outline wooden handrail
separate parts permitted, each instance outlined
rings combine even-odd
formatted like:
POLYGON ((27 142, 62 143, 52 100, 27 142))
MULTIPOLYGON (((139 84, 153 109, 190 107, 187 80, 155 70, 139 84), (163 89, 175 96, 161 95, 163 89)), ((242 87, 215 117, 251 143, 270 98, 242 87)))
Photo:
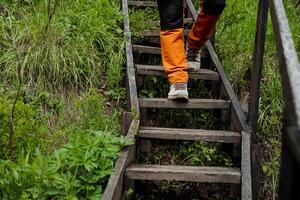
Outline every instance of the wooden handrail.
POLYGON ((262 76, 263 60, 265 43, 266 31, 267 27, 268 9, 268 5, 267 0, 259 0, 259 4, 258 8, 256 28, 256 34, 254 47, 253 60, 251 78, 251 84, 249 104, 248 113, 248 117, 249 123, 252 129, 256 134, 257 131, 257 123, 259 114, 259 106, 260 88, 262 76))
POLYGON ((268 3, 275 37, 280 73, 285 102, 284 114, 283 118, 282 141, 281 169, 280 174, 279 199, 290 200, 300 198, 300 194, 297 189, 300 177, 299 173, 300 165, 299 161, 300 151, 300 70, 300 66, 296 50, 293 41, 287 18, 282 0, 260 0, 257 21, 257 27, 255 45, 254 58, 251 85, 251 94, 248 118, 253 129, 256 130, 257 126, 259 97, 263 55, 264 51, 264 41, 266 33, 268 9, 267 8, 268 3))

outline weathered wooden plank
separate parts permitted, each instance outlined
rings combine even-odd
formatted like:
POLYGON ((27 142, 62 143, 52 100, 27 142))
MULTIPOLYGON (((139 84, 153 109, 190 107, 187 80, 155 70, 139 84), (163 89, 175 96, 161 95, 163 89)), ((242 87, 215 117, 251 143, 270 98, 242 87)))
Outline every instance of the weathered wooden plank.
MULTIPOLYGON (((160 30, 142 30, 144 31, 140 31, 136 32, 139 33, 137 34, 143 37, 160 37, 160 30)), ((190 31, 191 30, 184 30, 184 35, 187 36, 190 31)))
POLYGON ((154 108, 172 108, 193 109, 228 109, 230 106, 230 102, 228 101, 216 99, 190 99, 186 102, 182 102, 167 100, 169 99, 159 98, 140 98, 139 101, 139 106, 141 107, 154 108))
POLYGON ((125 51, 126 49, 126 72, 127 80, 126 78, 127 86, 127 92, 130 100, 129 103, 130 109, 135 109, 138 115, 139 115, 138 99, 136 82, 135 75, 135 71, 134 67, 133 56, 131 40, 131 32, 130 27, 129 16, 127 0, 122 0, 122 7, 124 18, 124 32, 126 44, 125 51))
POLYGON ((161 53, 161 48, 159 47, 144 46, 142 45, 133 45, 132 47, 134 52, 145 53, 151 54, 155 54, 160 55, 161 53))
POLYGON ((122 151, 120 156, 116 162, 113 174, 111 175, 102 198, 104 200, 119 200, 121 197, 123 186, 122 188, 123 181, 123 177, 124 171, 128 162, 127 160, 128 156, 133 149, 132 147, 128 147, 122 151))
POLYGON ((256 133, 257 129, 258 112, 259 106, 260 89, 262 74, 263 61, 265 42, 266 31, 267 23, 268 11, 268 7, 267 0, 259 0, 258 12, 257 14, 256 35, 255 44, 253 56, 252 72, 251 77, 251 85, 250 94, 248 118, 249 122, 254 133, 256 133))
POLYGON ((147 127, 141 126, 139 132, 138 137, 141 138, 163 139, 168 140, 177 140, 208 141, 213 142, 234 143, 240 143, 241 139, 241 134, 236 132, 227 131, 215 130, 190 129, 165 128, 155 127, 147 127))
MULTIPOLYGON (((149 75, 162 76, 166 76, 166 74, 163 68, 163 66, 157 65, 135 65, 136 69, 136 73, 140 75, 149 75)), ((199 70, 191 72, 187 72, 189 73, 189 78, 191 79, 210 80, 219 80, 219 75, 217 72, 207 69, 202 69, 200 68, 199 70)))
POLYGON ((151 140, 139 139, 138 142, 138 147, 140 151, 141 152, 146 153, 150 153, 151 149, 151 140))
MULTIPOLYGON (((190 24, 194 23, 194 22, 193 18, 184 18, 183 21, 184 24, 190 24)), ((159 26, 160 25, 160 21, 150 21, 146 22, 153 26, 159 26)))
POLYGON ((157 7, 157 3, 154 1, 128 1, 128 5, 130 6, 143 7, 157 7))
MULTIPOLYGON (((121 152, 120 156, 116 162, 113 173, 111 175, 102 198, 104 200, 119 200, 121 196, 123 188, 124 172, 125 168, 131 163, 135 156, 135 145, 130 145, 130 146, 126 148, 121 152)), ((126 137, 128 139, 134 140, 135 136, 137 133, 139 126, 139 120, 133 120, 129 129, 128 133, 126 137)))
POLYGON ((125 135, 128 133, 132 120, 131 112, 126 112, 126 111, 122 113, 122 134, 125 135))
POLYGON ((241 195, 243 200, 252 200, 252 187, 251 168, 251 137, 250 133, 246 132, 242 132, 242 142, 241 144, 242 148, 241 169, 242 178, 241 185, 241 195))
POLYGON ((290 30, 288 20, 285 11, 284 6, 282 1, 268 0, 270 7, 271 16, 272 20, 273 28, 275 34, 277 51, 278 56, 280 73, 282 78, 283 90, 285 99, 286 111, 288 113, 287 118, 287 126, 300 127, 300 89, 299 91, 300 83, 300 65, 299 61, 290 30))
POLYGON ((299 183, 300 175, 299 169, 300 167, 300 128, 292 127, 294 128, 288 128, 283 130, 282 135, 282 143, 281 162, 280 175, 279 200, 289 200, 300 199, 299 183))
POLYGON ((126 169, 125 175, 130 179, 141 180, 166 180, 195 182, 218 183, 233 183, 240 184, 241 177, 240 170, 236 168, 212 167, 204 167, 182 166, 158 165, 132 165, 126 169))
POLYGON ((296 137, 292 139, 290 134, 297 134, 299 137, 299 132, 295 132, 291 129, 300 129, 300 66, 299 61, 290 30, 284 6, 282 1, 269 0, 270 9, 273 28, 275 35, 279 66, 282 83, 285 102, 284 118, 283 122, 284 126, 282 134, 282 143, 281 166, 280 174, 279 195, 279 199, 287 199, 285 200, 299 199, 300 194, 298 184, 300 175, 299 170, 299 166, 297 163, 297 157, 295 158, 292 154, 291 149, 299 147, 296 143, 298 142, 296 137))

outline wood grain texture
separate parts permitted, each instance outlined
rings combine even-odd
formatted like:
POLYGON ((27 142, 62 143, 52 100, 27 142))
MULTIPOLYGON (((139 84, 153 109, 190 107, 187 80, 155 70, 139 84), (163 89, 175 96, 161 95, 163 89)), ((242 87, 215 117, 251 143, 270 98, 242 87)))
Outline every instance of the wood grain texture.
POLYGON ((158 180, 183 181, 195 182, 218 183, 231 183, 240 184, 241 177, 240 170, 236 168, 212 167, 205 167, 183 166, 157 165, 132 165, 126 169, 125 175, 130 179, 141 180, 158 180))
POLYGON ((144 46, 142 45, 132 45, 133 51, 136 52, 140 53, 155 54, 160 55, 161 53, 161 48, 159 47, 144 46))
MULTIPOLYGON (((151 75, 162 76, 166 76, 166 74, 163 68, 163 66, 157 65, 135 65, 136 69, 136 73, 140 75, 151 75)), ((219 80, 219 75, 217 72, 207 69, 199 69, 198 71, 190 72, 188 72, 189 76, 190 79, 209 80, 219 80)))
POLYGON ((122 113, 122 133, 125 137, 126 136, 129 130, 130 126, 132 122, 132 119, 131 112, 127 112, 125 111, 123 112, 122 113))
MULTIPOLYGON (((142 30, 144 31, 140 31, 136 32, 139 33, 137 34, 143 37, 160 37, 160 30, 142 30)), ((187 36, 190 31, 191 30, 184 30, 184 35, 187 36)))
MULTIPOLYGON (((107 185, 102 198, 104 200, 120 200, 123 189, 124 172, 126 167, 132 162, 135 156, 135 152, 136 148, 135 145, 130 145, 130 146, 126 148, 121 152, 120 156, 116 162, 113 173, 112 174, 107 185)), ((130 126, 126 139, 134 140, 135 136, 137 133, 139 126, 139 120, 133 120, 130 126)))
POLYGON ((246 132, 242 132, 242 140, 241 147, 242 151, 241 160, 241 169, 242 175, 241 192, 242 200, 252 200, 252 186, 251 167, 251 137, 250 133, 246 132))
POLYGON ((157 3, 156 2, 146 1, 128 1, 128 5, 130 6, 143 7, 157 7, 157 3))
POLYGON ((259 0, 258 12, 257 16, 256 33, 255 44, 253 56, 252 72, 251 77, 251 86, 250 93, 248 119, 252 129, 256 134, 257 128, 258 113, 259 107, 260 88, 262 76, 263 61, 265 42, 267 24, 268 12, 268 7, 267 0, 259 0))
POLYGON ((166 108, 195 109, 228 109, 230 106, 230 102, 228 101, 216 99, 189 99, 188 102, 184 102, 172 101, 167 99, 161 98, 140 98, 139 101, 139 106, 141 107, 154 108, 166 108))
POLYGON ((203 141, 217 142, 228 143, 240 143, 241 138, 241 134, 236 132, 226 131, 216 130, 212 130, 190 129, 169 128, 153 127, 147 127, 141 126, 139 132, 138 137, 142 138, 146 138, 172 140, 182 140, 203 141))
POLYGON ((130 27, 129 14, 127 0, 122 0, 122 7, 124 18, 124 33, 126 45, 125 49, 126 51, 126 73, 127 77, 126 81, 127 85, 127 93, 129 97, 130 101, 129 102, 130 111, 134 108, 139 116, 138 98, 136 82, 134 65, 132 48, 131 39, 131 31, 130 27))
POLYGON ((286 15, 284 6, 282 1, 274 0, 268 0, 270 8, 271 17, 274 31, 276 38, 276 43, 279 65, 280 73, 282 81, 283 87, 283 91, 285 100, 287 116, 286 116, 288 121, 287 126, 300 127, 300 69, 300 65, 296 49, 293 41, 291 32, 289 26, 288 20, 286 15))
MULTIPOLYGON (((190 24, 194 23, 194 22, 193 18, 184 18, 183 21, 184 24, 190 24)), ((153 26, 159 26, 160 25, 160 21, 150 21, 146 22, 153 26)))

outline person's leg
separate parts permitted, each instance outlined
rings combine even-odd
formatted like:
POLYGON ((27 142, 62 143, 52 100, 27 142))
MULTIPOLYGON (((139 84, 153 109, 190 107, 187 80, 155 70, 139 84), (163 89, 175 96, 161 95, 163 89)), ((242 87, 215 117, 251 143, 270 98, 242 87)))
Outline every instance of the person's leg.
POLYGON ((162 56, 162 60, 164 68, 169 80, 170 84, 181 83, 188 83, 188 74, 186 68, 186 62, 184 44, 183 14, 183 0, 157 0, 161 23, 160 39, 161 43, 162 56))
POLYGON ((216 24, 218 20, 226 5, 225 0, 200 0, 201 2, 201 9, 200 13, 189 34, 188 39, 188 49, 196 51, 203 47, 212 34, 214 30, 216 24))

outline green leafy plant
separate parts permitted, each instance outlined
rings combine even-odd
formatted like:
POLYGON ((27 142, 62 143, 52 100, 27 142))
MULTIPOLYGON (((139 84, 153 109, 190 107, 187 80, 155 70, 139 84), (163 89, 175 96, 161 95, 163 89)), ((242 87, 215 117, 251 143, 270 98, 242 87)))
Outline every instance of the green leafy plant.
POLYGON ((228 154, 224 153, 225 152, 221 150, 221 146, 217 144, 200 141, 199 142, 195 142, 187 148, 183 148, 182 150, 183 156, 184 154, 187 158, 185 160, 193 165, 198 166, 223 166, 232 167, 233 165, 232 159, 230 158, 228 154))
POLYGON ((114 165, 114 160, 118 157, 120 149, 131 143, 123 138, 117 137, 108 132, 94 131, 84 131, 75 133, 71 137, 69 142, 60 149, 56 150, 51 157, 44 157, 37 148, 34 159, 30 160, 30 155, 20 156, 16 162, 6 160, 0 161, 0 193, 4 199, 19 199, 23 198, 32 199, 86 199, 99 199, 114 165))

